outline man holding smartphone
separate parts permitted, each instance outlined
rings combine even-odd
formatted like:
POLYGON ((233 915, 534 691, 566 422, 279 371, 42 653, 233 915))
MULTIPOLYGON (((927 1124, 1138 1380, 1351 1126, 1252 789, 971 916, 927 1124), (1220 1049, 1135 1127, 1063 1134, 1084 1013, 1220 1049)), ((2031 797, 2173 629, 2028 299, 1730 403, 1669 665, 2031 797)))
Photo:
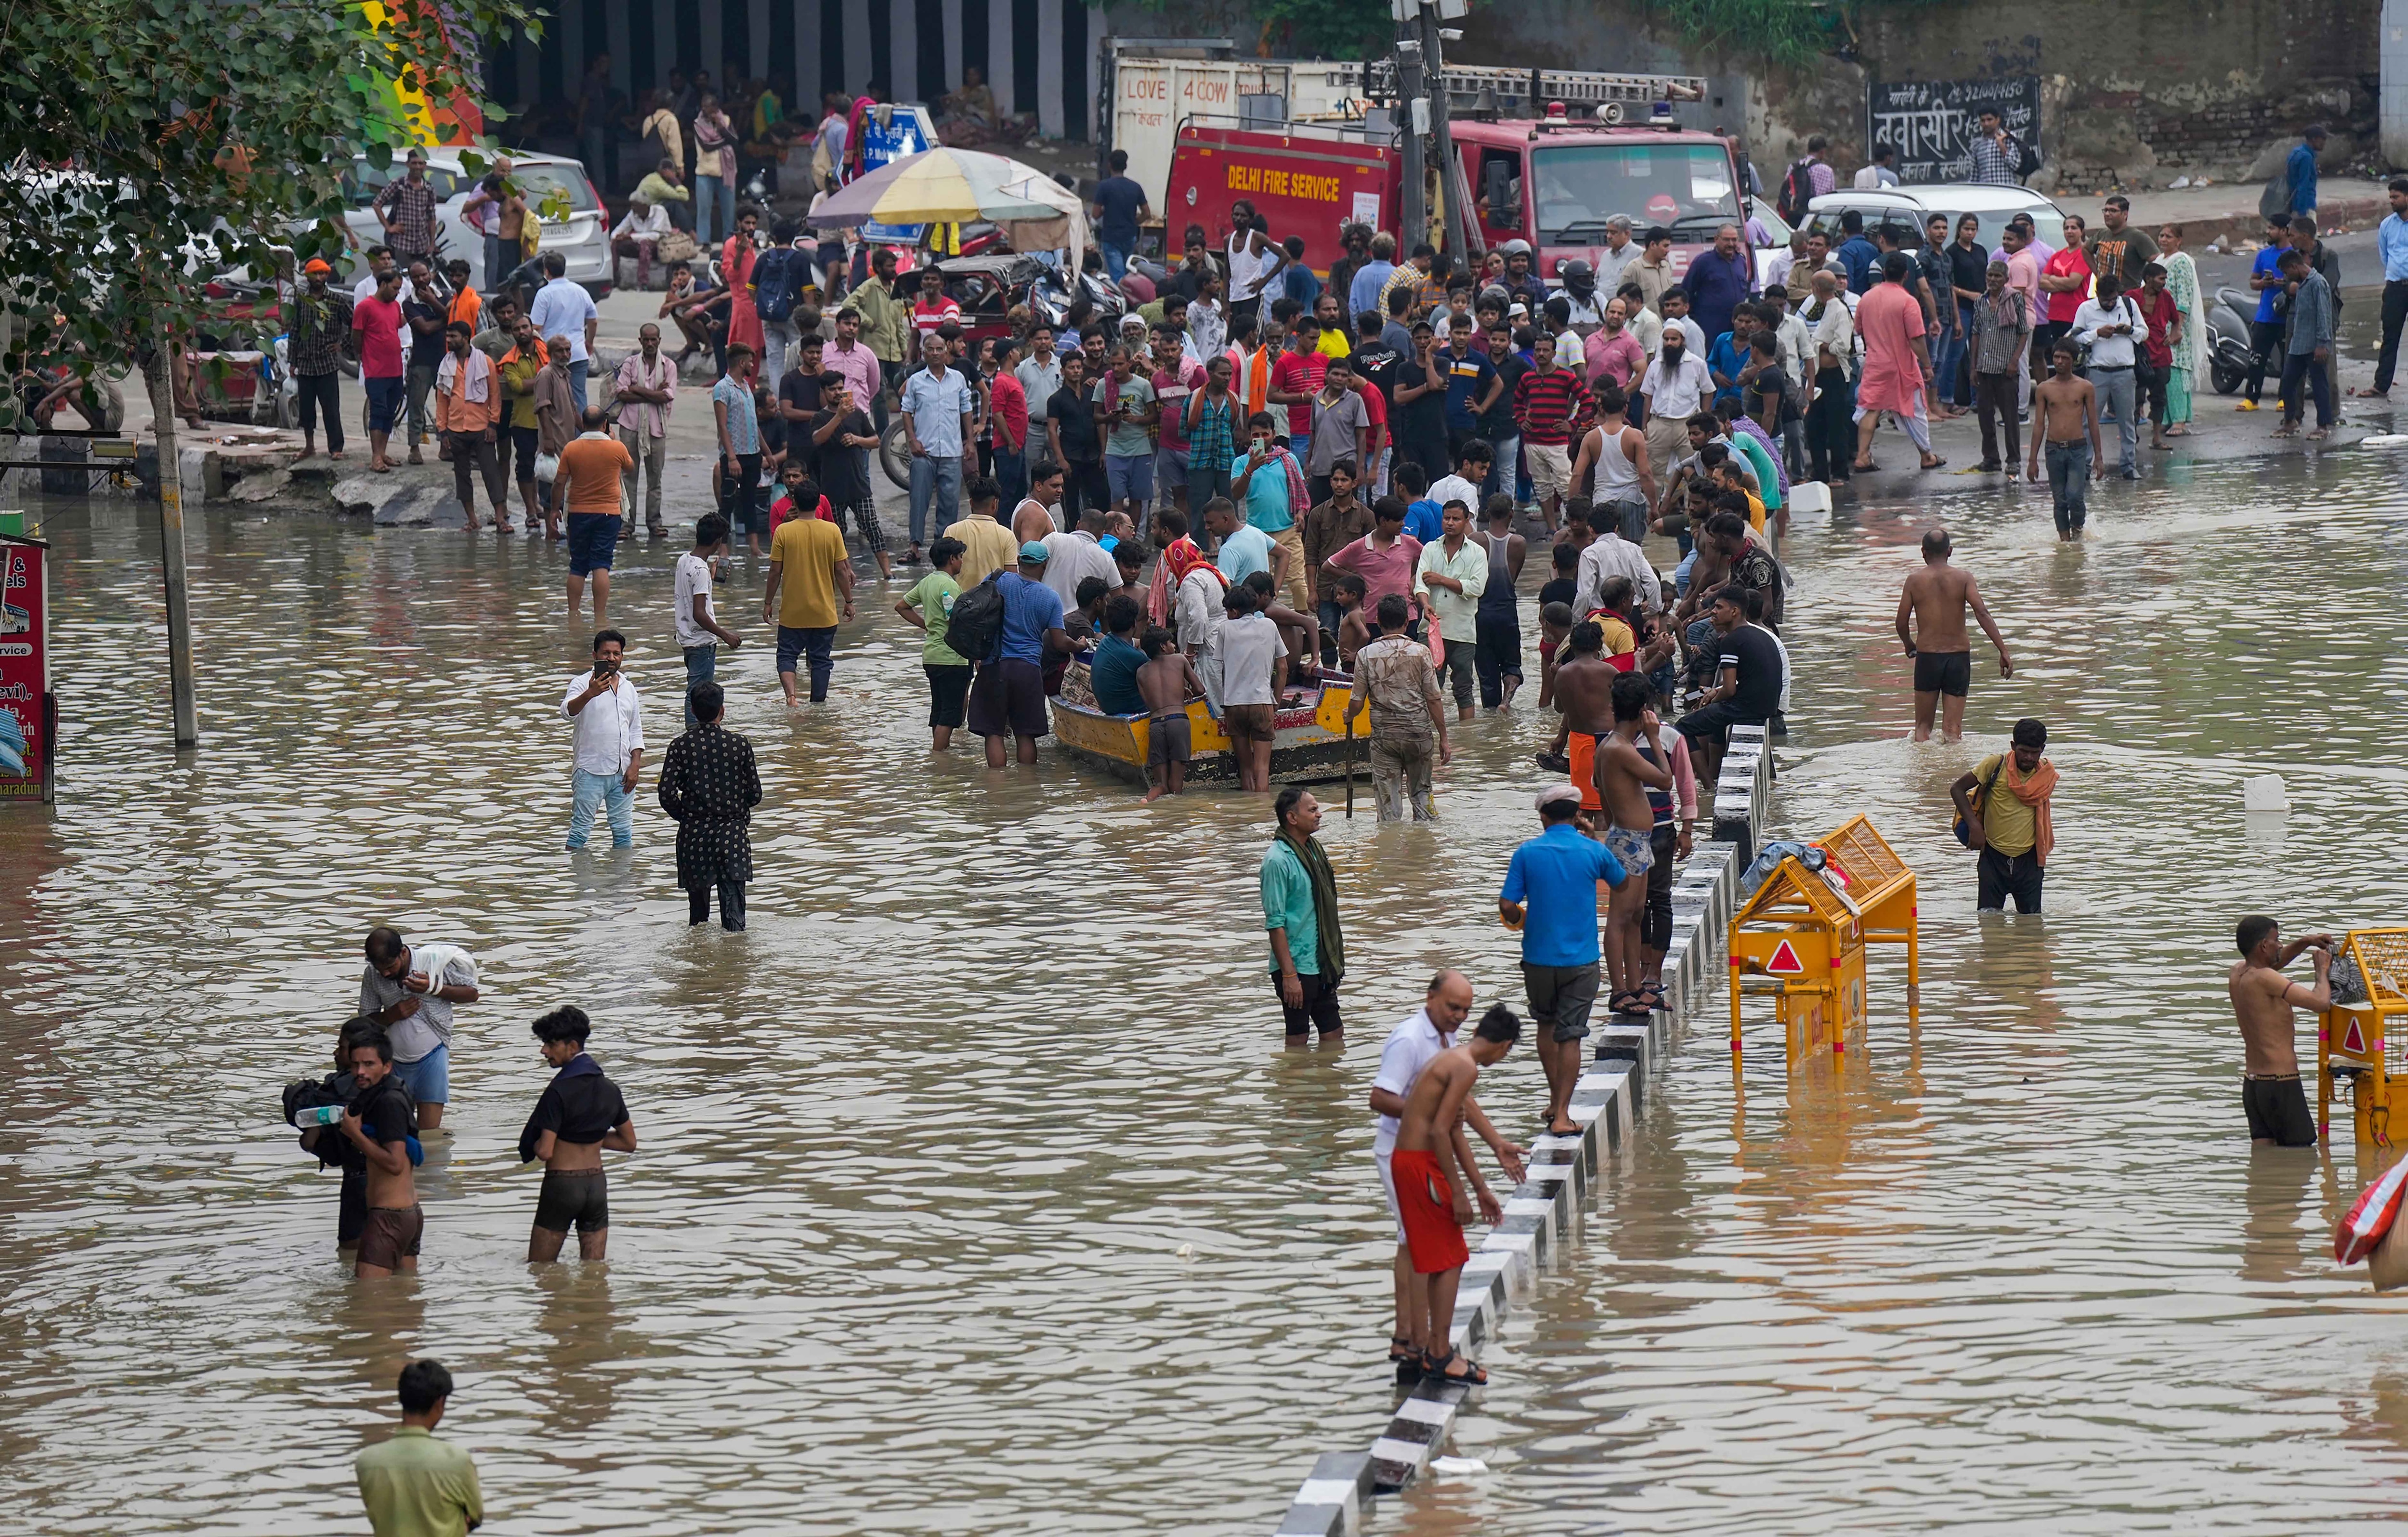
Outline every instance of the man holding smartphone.
POLYGON ((644 745, 637 688, 620 672, 626 639, 619 631, 605 628, 594 640, 592 671, 572 681, 564 697, 563 713, 574 725, 573 804, 566 849, 573 851, 585 847, 597 806, 606 810, 615 849, 632 846, 633 792, 638 778, 644 745))

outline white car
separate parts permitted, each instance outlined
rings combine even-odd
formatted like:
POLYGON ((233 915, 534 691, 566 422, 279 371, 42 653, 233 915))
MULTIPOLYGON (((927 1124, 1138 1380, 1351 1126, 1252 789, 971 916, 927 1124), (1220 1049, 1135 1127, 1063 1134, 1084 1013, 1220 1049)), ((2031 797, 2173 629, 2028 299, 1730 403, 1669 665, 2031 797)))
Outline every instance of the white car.
MULTIPOLYGON (((599 299, 611 292, 613 280, 606 210, 580 161, 537 152, 512 151, 513 176, 532 209, 555 194, 564 195, 570 208, 566 219, 544 218, 539 252, 561 252, 566 260, 566 276, 599 299)), ((478 287, 485 283, 484 237, 466 223, 461 211, 478 179, 466 168, 456 149, 429 148, 426 176, 440 196, 437 260, 466 259, 478 287)), ((384 184, 406 174, 405 159, 397 152, 388 169, 380 170, 358 154, 342 180, 348 207, 344 220, 354 243, 341 275, 347 284, 366 272, 366 250, 389 241, 371 203, 384 184)))
POLYGON ((1926 220, 1936 212, 1949 219, 1951 240, 1959 216, 1971 212, 1980 221, 1976 242, 1985 251, 1997 251, 2004 226, 2014 214, 2029 213, 2039 238, 2053 250, 2064 246, 2063 211, 2052 200, 2025 187, 1994 184, 1947 183, 1871 190, 1842 189, 1812 199, 1804 227, 1828 233, 1835 246, 1840 242, 1840 216, 1850 209, 1860 214, 1868 233, 1884 223, 1912 227, 1911 246, 1921 244, 1926 220))

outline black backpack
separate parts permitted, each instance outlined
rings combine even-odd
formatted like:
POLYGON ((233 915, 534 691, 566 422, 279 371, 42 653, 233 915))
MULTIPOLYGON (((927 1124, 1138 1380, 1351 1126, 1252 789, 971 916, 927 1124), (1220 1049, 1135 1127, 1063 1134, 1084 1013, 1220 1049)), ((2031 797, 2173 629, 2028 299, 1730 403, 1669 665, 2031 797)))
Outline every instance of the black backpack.
POLYGON ((999 585, 999 569, 956 598, 947 624, 945 643, 954 654, 973 661, 992 658, 998 650, 1004 620, 1005 602, 999 585))

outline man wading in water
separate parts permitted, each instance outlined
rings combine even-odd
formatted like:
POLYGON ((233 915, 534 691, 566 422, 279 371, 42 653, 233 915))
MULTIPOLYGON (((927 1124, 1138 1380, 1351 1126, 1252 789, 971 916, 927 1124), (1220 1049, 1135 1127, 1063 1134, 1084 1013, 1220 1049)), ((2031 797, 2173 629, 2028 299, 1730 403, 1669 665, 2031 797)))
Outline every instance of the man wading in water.
POLYGON ((1936 713, 1944 706, 1941 725, 1943 741, 1958 741, 1971 678, 1970 642, 1964 623, 1968 606, 1998 652, 2001 678, 2013 677, 2012 659, 1970 572, 1948 565, 1954 545, 1944 527, 1927 531, 1921 542, 1926 567, 1906 579, 1896 617, 1897 631, 1914 668, 1915 742, 1929 740, 1936 713))
POLYGON ((638 1139, 622 1093, 585 1051, 591 1027, 587 1014, 573 1006, 563 1006, 538 1018, 531 1027, 546 1062, 559 1070, 544 1091, 519 1139, 522 1163, 541 1159, 547 1165, 531 1231, 527 1260, 533 1264, 555 1261, 573 1225, 578 1233, 581 1259, 605 1259, 609 1219, 601 1150, 634 1153, 638 1139))
POLYGON ((2315 933, 2285 944, 2274 918, 2252 914, 2237 925, 2236 944, 2243 959, 2228 972, 2228 989, 2244 1047, 2243 1107, 2252 1142, 2289 1147, 2315 1145, 2318 1135, 2302 1089, 2294 1041, 2294 1009, 2320 1012, 2330 1006, 2331 936, 2315 933), (2293 982, 2283 971, 2303 951, 2313 951, 2314 988, 2293 982))

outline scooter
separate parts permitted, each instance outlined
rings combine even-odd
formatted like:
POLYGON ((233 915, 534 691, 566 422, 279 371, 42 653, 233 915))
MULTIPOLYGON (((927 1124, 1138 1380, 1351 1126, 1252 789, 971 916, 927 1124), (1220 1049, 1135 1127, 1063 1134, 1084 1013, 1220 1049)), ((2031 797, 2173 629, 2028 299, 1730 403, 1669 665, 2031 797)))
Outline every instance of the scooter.
POLYGON ((2254 366, 2250 333, 2258 304, 2258 294, 2229 287, 2216 290, 2214 302, 2207 308, 2205 318, 2209 334, 2208 358, 2210 381, 2217 394, 2230 395, 2241 389, 2254 366))

